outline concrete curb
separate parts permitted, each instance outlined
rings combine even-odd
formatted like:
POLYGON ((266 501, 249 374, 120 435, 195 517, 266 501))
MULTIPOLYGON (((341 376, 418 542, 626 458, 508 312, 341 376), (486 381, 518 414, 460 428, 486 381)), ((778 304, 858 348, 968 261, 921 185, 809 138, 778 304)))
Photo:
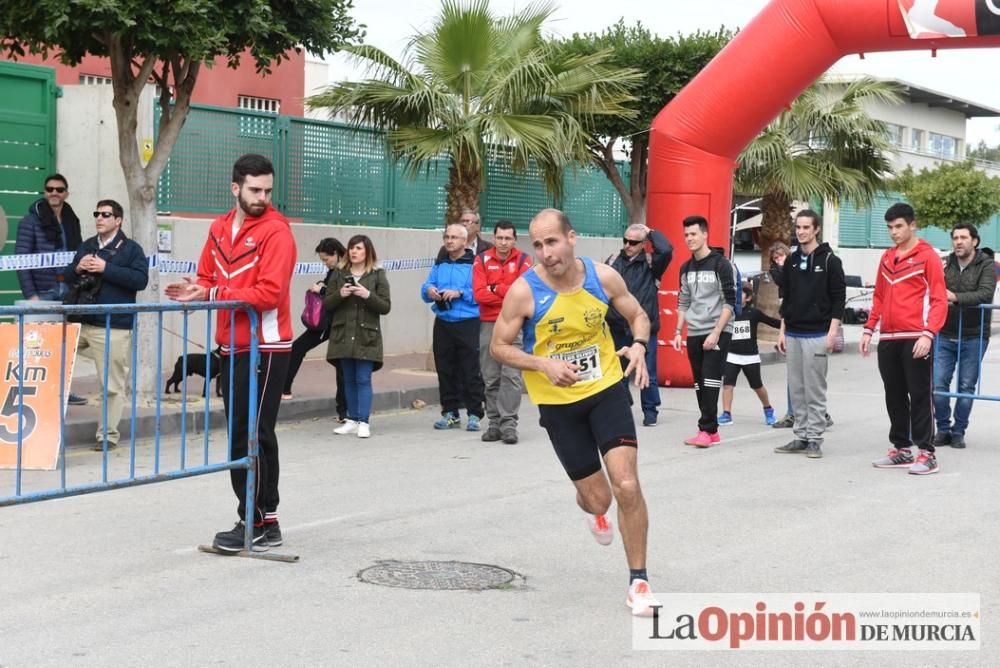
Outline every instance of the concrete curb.
MULTIPOLYGON (((383 412, 410 409, 414 400, 418 399, 428 404, 440 403, 437 385, 430 387, 420 387, 403 390, 395 389, 376 391, 373 397, 373 412, 383 412)), ((316 417, 336 417, 336 408, 334 396, 324 397, 304 397, 283 401, 279 413, 279 420, 295 420, 316 417)), ((66 421, 65 437, 68 448, 90 447, 98 427, 98 418, 66 421)), ((174 436, 181 433, 182 413, 178 410, 160 414, 160 436, 174 436)), ((188 409, 184 425, 189 435, 204 434, 205 416, 204 409, 188 409)), ((137 438, 150 438, 156 433, 156 415, 138 415, 135 422, 137 438)), ((213 429, 225 429, 227 423, 220 399, 213 402, 214 406, 209 413, 209 426, 213 429)), ((131 437, 131 424, 123 424, 128 419, 127 414, 121 426, 121 446, 126 445, 131 437)))

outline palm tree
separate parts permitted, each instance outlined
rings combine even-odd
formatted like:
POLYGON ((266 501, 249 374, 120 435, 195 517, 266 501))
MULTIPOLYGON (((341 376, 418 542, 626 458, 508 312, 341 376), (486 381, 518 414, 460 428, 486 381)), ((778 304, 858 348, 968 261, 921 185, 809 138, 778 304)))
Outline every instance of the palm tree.
POLYGON ((632 99, 628 90, 640 78, 637 72, 605 65, 609 51, 581 57, 561 52, 543 40, 540 28, 555 9, 551 3, 534 4, 513 17, 499 18, 490 13, 487 0, 473 0, 465 7, 457 0, 443 0, 441 13, 430 30, 413 36, 405 52, 404 65, 373 45, 344 48, 368 68, 368 80, 337 83, 306 101, 310 108, 326 108, 331 115, 340 114, 354 124, 386 129, 392 150, 414 174, 431 161, 445 156, 450 160, 446 222, 456 221, 464 208, 478 209, 488 157, 508 159, 515 170, 524 170, 533 162, 537 164, 551 193, 559 195, 562 171, 569 164, 590 162, 587 142, 592 120, 603 115, 630 115, 623 104, 632 99))
POLYGON ((897 104, 901 99, 897 86, 869 77, 863 77, 845 84, 821 79, 805 91, 762 132, 741 154, 735 179, 739 191, 762 195, 761 268, 766 271, 770 267, 769 246, 776 241, 789 242, 791 230, 790 212, 794 200, 827 199, 834 201, 848 199, 860 206, 870 205, 875 195, 886 188, 886 179, 893 175, 890 154, 894 152, 885 123, 871 117, 863 108, 866 103, 879 102, 897 104))

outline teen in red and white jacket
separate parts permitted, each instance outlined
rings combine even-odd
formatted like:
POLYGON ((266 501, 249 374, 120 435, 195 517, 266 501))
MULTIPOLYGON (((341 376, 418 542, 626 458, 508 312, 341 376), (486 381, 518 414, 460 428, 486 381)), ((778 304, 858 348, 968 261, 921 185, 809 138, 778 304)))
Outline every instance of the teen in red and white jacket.
MULTIPOLYGON (((258 314, 258 347, 261 353, 291 352, 293 333, 290 308, 290 283, 297 257, 297 248, 288 220, 269 204, 259 217, 248 216, 233 238, 233 221, 237 208, 216 219, 211 224, 208 239, 199 258, 197 284, 209 289, 208 300, 213 301, 243 301, 252 305, 258 314)), ((233 320, 235 353, 249 351, 250 339, 249 320, 245 312, 237 310, 233 320)), ((216 342, 222 346, 222 354, 230 354, 230 311, 220 309, 217 316, 216 342)))
POLYGON ((880 260, 872 307, 864 332, 871 335, 877 325, 880 331, 880 340, 907 339, 917 339, 923 336, 934 338, 943 326, 947 316, 947 298, 942 263, 935 249, 922 239, 902 257, 897 257, 895 247, 886 250, 880 260))

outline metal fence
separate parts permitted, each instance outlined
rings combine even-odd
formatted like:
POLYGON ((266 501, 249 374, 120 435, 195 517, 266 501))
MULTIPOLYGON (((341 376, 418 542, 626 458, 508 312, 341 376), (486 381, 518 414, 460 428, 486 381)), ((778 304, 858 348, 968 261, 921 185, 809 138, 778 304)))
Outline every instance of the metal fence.
POLYGON ((958 337, 936 336, 934 346, 935 380, 934 396, 947 399, 1000 401, 1000 395, 983 394, 983 362, 990 335, 986 314, 1000 309, 1000 305, 982 304, 977 307, 979 324, 977 336, 962 336, 963 330, 964 311, 969 307, 960 309, 957 328, 958 337), (954 359, 944 359, 941 350, 942 338, 950 339, 955 345, 954 359), (976 366, 975 383, 967 383, 968 377, 964 370, 971 361, 976 366), (939 370, 944 372, 940 383, 937 377, 939 370), (947 378, 947 386, 943 383, 945 374, 947 378), (953 384, 956 391, 950 391, 953 384))
MULTIPOLYGON (((204 440, 200 447, 188 446, 187 395, 189 316, 197 312, 229 311, 232 316, 242 310, 250 321, 250 369, 256 368, 258 319, 254 310, 242 302, 73 306, 52 305, 0 307, 0 317, 16 318, 17 345, 5 351, 4 402, 0 412, 0 461, 9 471, 0 478, 13 483, 13 494, 0 497, 0 507, 168 481, 236 469, 247 470, 246 530, 242 555, 285 561, 295 558, 255 553, 250 549, 254 514, 254 492, 258 443, 254 427, 248 430, 247 456, 233 460, 232 410, 228 417, 225 447, 210 447, 212 431, 212 385, 206 375, 203 418, 204 440), (95 314, 104 317, 104 366, 96 371, 103 376, 100 424, 101 472, 98 481, 72 484, 67 466, 65 409, 68 389, 67 364, 74 350, 67 350, 69 320, 95 314), (108 424, 108 387, 112 316, 118 314, 134 315, 129 356, 131 400, 128 418, 130 427, 127 470, 116 476, 110 470, 108 431, 118 427, 108 424), (183 314, 183 338, 180 432, 175 464, 169 463, 167 453, 163 450, 160 426, 163 404, 162 364, 164 312, 179 311, 183 314), (149 365, 153 360, 138 360, 139 314, 147 314, 157 339, 155 359, 156 370, 155 413, 151 431, 152 444, 137 445, 137 380, 140 364, 149 365), (37 441, 43 415, 52 420, 58 414, 58 435, 49 431, 50 438, 37 441), (40 450, 54 454, 52 466, 34 464, 40 450), (55 370, 39 364, 52 356, 58 360, 58 378, 50 377, 55 370), (136 456, 141 447, 146 456, 152 448, 152 462, 139 467, 136 456), (42 327, 56 329, 56 343, 43 341, 42 327), (58 484, 50 484, 57 474, 58 484)), ((257 374, 249 373, 248 423, 253 426, 257 419, 257 374)), ((205 350, 214 348, 211 316, 206 318, 205 350)), ((235 365, 228 365, 228 378, 219 378, 232 391, 235 365)))
MULTIPOLYGON (((211 213, 227 212, 233 205, 230 190, 218 186, 229 182, 232 163, 243 153, 254 152, 270 157, 276 166, 274 204, 288 216, 308 223, 430 229, 443 226, 450 161, 444 157, 427 164, 416 177, 407 175, 402 164, 392 158, 384 132, 360 129, 337 123, 237 109, 193 105, 158 187, 158 207, 161 211, 211 213)), ((626 210, 610 181, 595 167, 568 169, 563 179, 563 195, 557 200, 547 193, 538 170, 534 165, 522 173, 514 172, 506 161, 494 157, 488 161, 485 187, 479 208, 488 227, 502 217, 524 225, 539 209, 554 206, 567 212, 579 233, 596 236, 620 236, 627 222, 626 210)), ((630 174, 628 163, 619 164, 627 185, 630 174)), ((158 127, 158 111, 153 127, 158 127)))

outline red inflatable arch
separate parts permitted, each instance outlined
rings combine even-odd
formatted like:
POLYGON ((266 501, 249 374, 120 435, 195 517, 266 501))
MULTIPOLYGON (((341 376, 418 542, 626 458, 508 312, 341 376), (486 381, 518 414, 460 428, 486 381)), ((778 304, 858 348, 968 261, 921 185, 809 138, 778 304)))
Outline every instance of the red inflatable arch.
MULTIPOLYGON (((784 108, 842 56, 869 52, 1000 46, 1000 0, 772 0, 727 47, 660 112, 652 124, 650 141, 647 216, 648 223, 666 234, 677 250, 661 286, 661 341, 670 341, 675 327, 679 268, 688 257, 680 221, 687 215, 702 214, 710 220, 710 245, 728 248, 733 173, 739 152, 784 108)), ((691 386, 692 379, 686 355, 661 345, 658 361, 658 380, 661 385, 691 386)))

